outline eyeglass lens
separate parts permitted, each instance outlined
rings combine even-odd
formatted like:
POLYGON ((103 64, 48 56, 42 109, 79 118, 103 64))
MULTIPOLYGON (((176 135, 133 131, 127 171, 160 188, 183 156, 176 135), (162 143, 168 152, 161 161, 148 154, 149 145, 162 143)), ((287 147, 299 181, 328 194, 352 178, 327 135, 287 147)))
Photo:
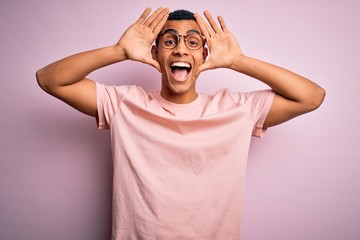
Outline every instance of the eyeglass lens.
POLYGON ((194 50, 198 49, 203 46, 204 40, 202 36, 198 34, 190 34, 185 36, 181 35, 177 35, 173 33, 164 33, 166 34, 162 35, 160 42, 163 47, 168 49, 172 49, 176 47, 179 41, 181 36, 185 37, 184 38, 185 43, 188 48, 194 50))

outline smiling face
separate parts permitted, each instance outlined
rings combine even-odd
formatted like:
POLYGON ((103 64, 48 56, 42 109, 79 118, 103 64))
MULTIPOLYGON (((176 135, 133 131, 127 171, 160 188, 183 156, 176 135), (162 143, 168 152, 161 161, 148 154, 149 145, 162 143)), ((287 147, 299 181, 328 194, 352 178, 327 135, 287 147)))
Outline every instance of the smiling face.
MULTIPOLYGON (((195 20, 171 20, 166 22, 161 32, 162 33, 168 32, 175 33, 180 36, 177 46, 172 49, 165 48, 162 44, 158 44, 158 46, 152 48, 152 57, 160 63, 162 75, 162 80, 161 95, 169 101, 177 103, 188 103, 196 99, 197 95, 195 88, 196 77, 195 75, 198 68, 205 61, 207 54, 207 49, 203 46, 196 50, 189 49, 186 45, 183 36, 194 33, 201 33, 200 29, 195 20)), ((172 45, 172 38, 167 39, 163 39, 167 44, 172 45)), ((193 44, 193 42, 189 42, 189 44, 193 44)))

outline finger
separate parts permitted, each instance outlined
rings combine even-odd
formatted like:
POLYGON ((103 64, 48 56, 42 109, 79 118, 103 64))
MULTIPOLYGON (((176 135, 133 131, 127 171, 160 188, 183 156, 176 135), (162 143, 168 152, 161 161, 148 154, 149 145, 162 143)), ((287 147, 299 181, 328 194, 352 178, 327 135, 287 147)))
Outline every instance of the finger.
POLYGON ((166 8, 162 10, 151 24, 150 27, 156 35, 157 35, 159 31, 160 31, 167 20, 168 16, 169 10, 170 9, 166 8))
POLYGON ((213 32, 209 25, 207 24, 206 23, 203 19, 199 14, 195 13, 194 15, 199 26, 202 33, 205 37, 207 39, 211 38, 210 37, 210 33, 214 33, 213 32))
POLYGON ((159 34, 168 18, 169 14, 168 15, 168 10, 162 17, 155 27, 153 31, 153 33, 157 36, 159 34))
POLYGON ((215 33, 214 29, 208 24, 204 21, 206 20, 203 20, 204 24, 205 27, 208 34, 208 39, 211 39, 209 38, 215 34, 215 33))
POLYGON ((147 8, 146 8, 140 17, 136 22, 138 24, 142 24, 145 20, 151 11, 151 8, 149 7, 147 8))
POLYGON ((208 37, 205 35, 209 34, 207 32, 206 26, 205 28, 205 23, 201 16, 199 14, 195 13, 194 14, 196 21, 200 28, 202 34, 206 37, 208 37))
POLYGON ((209 11, 206 10, 204 13, 205 16, 210 24, 212 28, 215 32, 220 32, 221 30, 218 25, 215 21, 211 15, 209 11))
POLYGON ((152 23, 163 9, 164 8, 159 7, 161 8, 159 8, 153 13, 149 16, 143 24, 147 26, 151 26, 152 23))
POLYGON ((219 15, 218 20, 219 22, 221 27, 224 32, 228 31, 228 29, 223 18, 220 16, 219 15))
POLYGON ((197 78, 200 74, 200 73, 210 69, 212 69, 210 64, 207 62, 205 62, 205 63, 199 66, 197 72, 196 71, 196 76, 197 78))
POLYGON ((159 62, 153 59, 154 58, 150 58, 147 60, 147 64, 150 64, 148 65, 155 67, 160 73, 161 71, 161 70, 159 62))
POLYGON ((205 26, 210 37, 214 35, 215 33, 215 32, 207 23, 205 26))

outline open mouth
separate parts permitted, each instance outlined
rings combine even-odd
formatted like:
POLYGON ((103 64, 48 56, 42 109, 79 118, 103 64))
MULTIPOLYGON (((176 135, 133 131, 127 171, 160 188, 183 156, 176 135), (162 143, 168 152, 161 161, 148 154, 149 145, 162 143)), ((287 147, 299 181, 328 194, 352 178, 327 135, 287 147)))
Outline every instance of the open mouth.
POLYGON ((191 70, 191 66, 189 63, 185 62, 173 62, 170 66, 171 70, 171 73, 173 77, 176 81, 185 81, 188 77, 191 70))

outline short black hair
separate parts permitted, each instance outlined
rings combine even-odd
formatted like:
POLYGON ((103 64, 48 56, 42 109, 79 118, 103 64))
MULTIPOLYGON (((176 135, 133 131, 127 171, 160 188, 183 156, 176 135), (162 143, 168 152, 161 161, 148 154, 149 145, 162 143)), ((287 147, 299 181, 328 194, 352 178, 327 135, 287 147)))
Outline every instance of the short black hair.
POLYGON ((196 19, 193 12, 189 12, 191 11, 180 9, 182 10, 176 10, 172 12, 169 13, 168 20, 192 20, 196 21, 196 19))
MULTIPOLYGON (((193 12, 187 11, 189 10, 179 9, 181 10, 176 10, 172 12, 170 12, 167 20, 169 21, 174 20, 192 20, 196 21, 196 19, 193 12)), ((155 42, 155 45, 158 46, 158 37, 155 42)))

